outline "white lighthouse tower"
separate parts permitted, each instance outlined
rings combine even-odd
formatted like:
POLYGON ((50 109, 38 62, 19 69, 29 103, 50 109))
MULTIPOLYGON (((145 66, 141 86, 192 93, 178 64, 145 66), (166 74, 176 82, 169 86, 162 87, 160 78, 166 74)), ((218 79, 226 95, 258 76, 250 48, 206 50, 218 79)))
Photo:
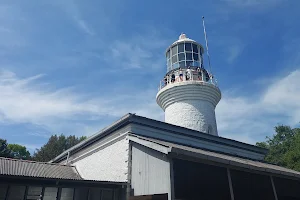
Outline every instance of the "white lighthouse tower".
POLYGON ((204 48, 194 40, 187 38, 185 34, 181 34, 178 40, 173 43, 166 51, 167 67, 167 72, 160 86, 156 99, 157 103, 165 112, 165 122, 217 136, 218 134, 215 113, 215 108, 221 98, 221 91, 217 86, 213 76, 203 67, 203 58, 204 48))

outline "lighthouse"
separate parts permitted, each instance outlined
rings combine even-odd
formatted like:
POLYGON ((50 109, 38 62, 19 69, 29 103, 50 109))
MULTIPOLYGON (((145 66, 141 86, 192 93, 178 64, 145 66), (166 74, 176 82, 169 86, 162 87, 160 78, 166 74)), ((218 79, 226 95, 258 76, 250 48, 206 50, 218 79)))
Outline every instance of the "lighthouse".
POLYGON ((221 92, 216 83, 214 76, 204 67, 203 60, 204 49, 202 45, 193 40, 188 38, 185 34, 181 34, 178 40, 166 49, 167 72, 160 84, 158 92, 156 96, 156 100, 158 104, 165 112, 165 122, 213 135, 218 136, 217 126, 215 114, 215 109, 221 98, 221 92))

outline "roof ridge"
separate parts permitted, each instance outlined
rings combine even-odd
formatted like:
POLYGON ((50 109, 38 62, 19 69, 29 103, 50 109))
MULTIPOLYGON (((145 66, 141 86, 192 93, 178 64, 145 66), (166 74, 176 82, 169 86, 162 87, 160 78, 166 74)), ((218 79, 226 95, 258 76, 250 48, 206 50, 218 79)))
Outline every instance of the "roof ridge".
POLYGON ((41 162, 37 161, 27 160, 18 159, 12 158, 0 157, 0 160, 8 160, 18 162, 34 163, 41 164, 53 165, 60 166, 75 167, 75 166, 63 164, 57 163, 41 162))

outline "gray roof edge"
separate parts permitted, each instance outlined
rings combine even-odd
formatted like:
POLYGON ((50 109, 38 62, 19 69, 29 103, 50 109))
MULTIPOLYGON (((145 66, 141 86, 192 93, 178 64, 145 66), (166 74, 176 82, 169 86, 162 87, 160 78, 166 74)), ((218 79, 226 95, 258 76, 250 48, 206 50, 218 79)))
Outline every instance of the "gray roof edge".
POLYGON ((31 163, 40 164, 53 165, 58 166, 62 166, 66 167, 75 168, 75 166, 71 165, 69 165, 57 163, 42 162, 29 160, 16 159, 12 158, 0 157, 0 160, 6 160, 18 162, 31 163))
POLYGON ((170 130, 175 127, 179 130, 175 132, 182 135, 194 137, 200 139, 210 140, 212 142, 217 143, 221 143, 225 145, 233 146, 246 149, 250 151, 256 152, 262 154, 267 154, 268 150, 257 146, 245 143, 230 139, 217 136, 211 135, 190 129, 182 127, 156 120, 130 113, 128 113, 122 117, 118 120, 89 137, 83 141, 72 147, 68 149, 53 159, 48 162, 51 163, 59 161, 66 157, 68 152, 76 151, 76 152, 82 149, 86 146, 98 140, 112 132, 112 131, 125 125, 125 124, 132 123, 140 124, 154 127, 155 128, 167 130, 174 132, 174 130, 170 130), (187 132, 189 133, 182 133, 187 132))
MULTIPOLYGON (((243 146, 243 148, 252 151, 257 152, 262 154, 266 154, 268 151, 267 149, 263 148, 250 144, 249 144, 231 139, 218 136, 216 136, 201 132, 190 129, 183 127, 171 124, 156 120, 144 117, 143 116, 133 115, 132 118, 132 122, 135 123, 145 124, 149 125, 151 124, 147 123, 151 121, 156 123, 156 125, 159 124, 165 127, 160 127, 162 128, 170 130, 172 126, 177 128, 175 129, 181 130, 183 131, 181 132, 176 131, 178 134, 190 136, 200 139, 211 140, 209 141, 222 143, 226 145, 234 146, 238 147, 243 146), (141 119, 145 123, 140 123, 142 122, 141 119), (189 132, 187 133, 182 133, 182 132, 189 132)), ((157 128, 161 128, 159 127, 154 127, 157 128)))

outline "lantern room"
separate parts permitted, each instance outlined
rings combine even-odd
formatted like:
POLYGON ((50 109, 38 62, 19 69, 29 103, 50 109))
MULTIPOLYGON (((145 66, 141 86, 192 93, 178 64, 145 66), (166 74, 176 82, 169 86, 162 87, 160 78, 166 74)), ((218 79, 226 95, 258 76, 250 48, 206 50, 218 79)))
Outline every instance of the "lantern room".
POLYGON ((194 40, 187 38, 185 34, 181 34, 178 40, 173 43, 167 50, 166 52, 167 66, 167 72, 179 68, 195 67, 195 68, 199 67, 203 68, 203 61, 202 56, 204 52, 204 48, 194 40))

